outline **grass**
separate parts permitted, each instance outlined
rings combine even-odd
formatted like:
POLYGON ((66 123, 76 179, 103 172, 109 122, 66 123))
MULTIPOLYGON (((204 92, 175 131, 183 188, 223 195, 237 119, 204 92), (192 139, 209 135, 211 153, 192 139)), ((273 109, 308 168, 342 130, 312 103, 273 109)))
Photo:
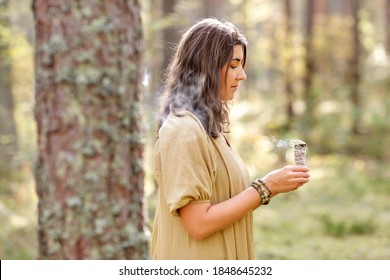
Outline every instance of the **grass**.
POLYGON ((332 156, 313 160, 311 167, 312 175, 311 182, 297 191, 275 197, 269 206, 260 208, 255 214, 255 250, 257 259, 390 259, 390 240, 390 186, 387 178, 379 178, 371 172, 366 172, 368 163, 360 162, 355 159, 332 156))

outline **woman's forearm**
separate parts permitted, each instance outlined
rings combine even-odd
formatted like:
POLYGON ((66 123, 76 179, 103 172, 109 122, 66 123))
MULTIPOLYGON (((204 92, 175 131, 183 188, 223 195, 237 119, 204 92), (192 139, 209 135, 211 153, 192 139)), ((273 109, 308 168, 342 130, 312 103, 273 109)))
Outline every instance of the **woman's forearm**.
POLYGON ((249 211, 259 206, 261 202, 260 194, 252 187, 245 190, 239 194, 225 201, 212 205, 209 203, 191 203, 184 206, 179 210, 184 226, 192 237, 197 240, 201 240, 209 236, 214 233, 229 227, 240 219, 249 211))

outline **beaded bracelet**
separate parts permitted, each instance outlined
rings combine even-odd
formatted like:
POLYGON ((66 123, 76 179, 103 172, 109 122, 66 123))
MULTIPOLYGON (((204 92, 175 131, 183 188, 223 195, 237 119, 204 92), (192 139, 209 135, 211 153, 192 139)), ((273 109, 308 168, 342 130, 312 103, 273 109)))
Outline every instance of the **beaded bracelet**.
POLYGON ((270 198, 272 195, 272 191, 265 182, 266 181, 261 180, 263 179, 256 178, 256 182, 257 181, 268 190, 269 194, 268 195, 270 198))
POLYGON ((265 193, 255 184, 252 183, 251 186, 252 187, 258 192, 261 198, 261 204, 264 205, 265 205, 266 201, 267 203, 267 198, 265 193))
POLYGON ((267 196, 266 191, 262 184, 256 180, 253 183, 252 181, 251 187, 255 188, 258 192, 260 194, 261 200, 261 204, 264 205, 268 205, 270 201, 270 197, 269 193, 267 196))

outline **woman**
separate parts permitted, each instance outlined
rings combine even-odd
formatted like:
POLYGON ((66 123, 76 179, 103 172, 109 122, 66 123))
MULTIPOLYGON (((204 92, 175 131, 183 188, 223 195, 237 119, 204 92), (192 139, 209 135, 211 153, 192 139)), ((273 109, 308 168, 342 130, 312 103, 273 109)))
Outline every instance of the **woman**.
POLYGON ((233 24, 213 19, 204 19, 193 26, 183 35, 167 73, 166 88, 162 98, 157 138, 154 149, 154 172, 159 188, 151 247, 151 259, 254 259, 252 211, 260 206, 268 204, 271 198, 278 194, 294 190, 309 181, 308 167, 288 166, 271 172, 261 179, 257 179, 251 183, 248 172, 240 158, 231 147, 225 136, 229 123, 228 108, 227 103, 233 99, 240 82, 246 79, 245 70, 247 40, 233 24))

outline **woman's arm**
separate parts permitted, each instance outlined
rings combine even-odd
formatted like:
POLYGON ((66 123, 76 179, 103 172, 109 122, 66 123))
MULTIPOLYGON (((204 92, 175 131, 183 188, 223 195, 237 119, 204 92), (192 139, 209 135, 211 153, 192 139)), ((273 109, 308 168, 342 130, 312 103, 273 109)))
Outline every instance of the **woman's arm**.
MULTIPOLYGON (((239 194, 225 201, 212 205, 209 203, 190 203, 179 209, 180 216, 186 229, 195 240, 201 240, 216 232, 224 229, 232 225, 245 215, 249 211, 259 206, 261 199, 259 193, 253 188, 248 188, 239 194)), ((287 166, 280 169, 273 171, 266 175, 263 179, 272 190, 274 196, 280 193, 292 191, 296 189, 309 181, 309 168, 297 166, 287 166)))
POLYGON ((261 200, 257 191, 253 188, 249 188, 230 199, 214 205, 207 203, 190 203, 179 209, 180 216, 186 229, 195 240, 201 240, 216 232, 224 229, 236 222, 250 210, 255 208, 260 205, 261 200))

